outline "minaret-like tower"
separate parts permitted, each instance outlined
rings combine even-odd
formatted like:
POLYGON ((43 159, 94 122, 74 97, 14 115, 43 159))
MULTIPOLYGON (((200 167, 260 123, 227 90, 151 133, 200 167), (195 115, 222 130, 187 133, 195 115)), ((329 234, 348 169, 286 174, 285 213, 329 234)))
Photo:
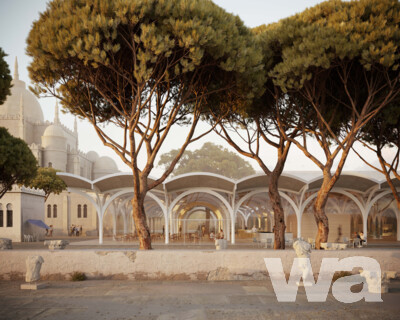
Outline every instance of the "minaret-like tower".
POLYGON ((18 65, 18 61, 16 56, 15 58, 14 69, 13 79, 14 81, 17 80, 18 82, 19 78, 18 65))
MULTIPOLYGON (((19 121, 19 137, 23 140, 25 141, 25 128, 24 109, 24 103, 22 93, 20 96, 20 105, 19 116, 20 114, 19 121)), ((14 77, 16 74, 18 78, 18 72, 14 72, 14 77)), ((17 60, 16 62, 16 67, 17 65, 17 60)))
POLYGON ((77 127, 77 118, 75 115, 74 122, 74 132, 77 136, 78 131, 77 133, 78 130, 77 127))
POLYGON ((77 153, 79 148, 78 143, 78 129, 77 122, 77 118, 75 115, 74 122, 74 132, 76 141, 76 145, 75 148, 77 151, 77 153))
POLYGON ((55 110, 54 123, 55 125, 59 125, 60 124, 59 115, 59 111, 58 100, 56 100, 55 110))

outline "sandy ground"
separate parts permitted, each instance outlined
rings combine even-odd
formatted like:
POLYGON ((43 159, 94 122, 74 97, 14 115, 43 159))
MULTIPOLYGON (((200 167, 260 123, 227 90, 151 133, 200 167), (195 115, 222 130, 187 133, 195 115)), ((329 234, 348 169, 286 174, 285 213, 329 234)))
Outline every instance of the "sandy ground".
POLYGON ((276 320, 293 319, 338 319, 342 320, 353 319, 397 319, 400 312, 400 281, 391 281, 390 292, 382 295, 383 302, 361 302, 346 304, 338 302, 330 293, 325 303, 307 303, 304 288, 300 288, 295 303, 278 303, 269 281, 200 282, 123 281, 109 280, 93 280, 80 282, 48 282, 48 287, 36 291, 20 290, 20 281, 0 281, 0 319, 14 320, 23 319, 54 319, 58 320, 101 319, 155 319, 159 320, 182 319, 272 319, 276 320))

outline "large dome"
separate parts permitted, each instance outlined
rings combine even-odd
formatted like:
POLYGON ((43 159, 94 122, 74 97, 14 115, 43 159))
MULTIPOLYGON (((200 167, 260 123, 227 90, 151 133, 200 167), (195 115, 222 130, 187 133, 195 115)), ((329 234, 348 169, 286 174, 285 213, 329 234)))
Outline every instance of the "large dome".
POLYGON ((20 112, 20 107, 21 95, 22 95, 24 110, 24 118, 34 123, 39 122, 44 122, 43 112, 40 105, 35 96, 26 89, 25 81, 24 82, 15 78, 12 82, 11 95, 7 97, 7 99, 0 109, 0 115, 17 116, 20 112))
POLYGON ((53 125, 48 126, 45 130, 43 134, 44 137, 60 137, 65 138, 64 132, 63 132, 62 128, 58 125, 53 124, 53 125))

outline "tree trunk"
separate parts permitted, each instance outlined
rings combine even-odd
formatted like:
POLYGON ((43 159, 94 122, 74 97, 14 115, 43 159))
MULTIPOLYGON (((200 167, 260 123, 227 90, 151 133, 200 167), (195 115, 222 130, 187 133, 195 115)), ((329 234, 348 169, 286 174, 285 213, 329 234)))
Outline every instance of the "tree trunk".
POLYGON ((137 195, 135 194, 132 199, 131 204, 132 202, 133 217, 140 244, 140 250, 152 250, 150 232, 147 224, 145 211, 144 208, 144 201, 145 195, 141 194, 137 195))
POLYGON ((277 172, 273 171, 270 176, 269 189, 269 195, 274 213, 274 249, 285 249, 285 228, 286 230, 284 215, 284 211, 281 203, 281 199, 278 188, 278 181, 280 174, 277 172))
POLYGON ((317 196, 316 200, 314 204, 314 215, 318 230, 315 243, 315 248, 320 249, 321 242, 328 242, 329 227, 328 218, 325 212, 325 208, 329 195, 330 189, 328 185, 329 181, 325 181, 325 178, 317 196))

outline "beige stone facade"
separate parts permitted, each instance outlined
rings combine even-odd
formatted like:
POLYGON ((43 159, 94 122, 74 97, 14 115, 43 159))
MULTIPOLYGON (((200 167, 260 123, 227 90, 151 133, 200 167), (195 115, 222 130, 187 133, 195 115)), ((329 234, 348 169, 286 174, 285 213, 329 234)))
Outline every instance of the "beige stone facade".
MULTIPOLYGON (((0 126, 7 128, 12 135, 22 139, 26 142, 37 159, 40 167, 52 167, 63 172, 73 173, 88 179, 95 179, 108 174, 119 172, 115 163, 110 157, 100 157, 96 152, 92 151, 85 153, 79 150, 79 142, 77 122, 75 121, 73 130, 69 129, 60 122, 58 104, 55 105, 54 122, 45 121, 41 107, 34 95, 27 90, 25 82, 19 79, 18 65, 16 60, 14 71, 11 94, 0 108, 0 126)), ((24 225, 27 219, 35 219, 44 221, 48 225, 52 225, 55 235, 60 234, 67 235, 72 225, 82 226, 83 234, 87 231, 96 233, 97 223, 97 214, 91 202, 79 195, 65 192, 60 195, 51 195, 45 204, 43 193, 14 187, 12 191, 7 193, 0 201, 3 214, 3 227, 0 223, 0 237, 11 238, 15 241, 22 241, 25 234, 40 233, 24 225), (12 209, 12 227, 7 227, 7 206, 12 209)), ((44 234, 44 228, 39 232, 44 234)))

